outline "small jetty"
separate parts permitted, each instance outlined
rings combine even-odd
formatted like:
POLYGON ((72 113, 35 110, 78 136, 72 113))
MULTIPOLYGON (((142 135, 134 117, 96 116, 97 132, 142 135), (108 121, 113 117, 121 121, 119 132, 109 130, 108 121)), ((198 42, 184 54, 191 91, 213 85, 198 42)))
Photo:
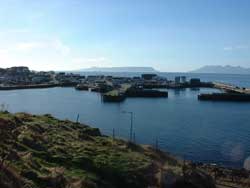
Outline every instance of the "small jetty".
POLYGON ((120 88, 117 88, 103 94, 102 97, 103 102, 121 102, 125 100, 126 98, 126 94, 127 90, 131 87, 131 84, 122 84, 120 88))
POLYGON ((249 101, 250 103, 250 94, 236 93, 212 93, 210 94, 202 94, 198 95, 198 99, 201 100, 205 100, 209 101, 207 100, 216 101, 244 101, 242 102, 249 101))
POLYGON ((144 89, 133 88, 129 89, 126 93, 126 96, 129 97, 142 97, 153 98, 168 97, 168 93, 167 91, 163 91, 148 89, 144 89))
POLYGON ((108 92, 102 95, 102 98, 103 102, 121 102, 125 100, 126 98, 125 94, 118 91, 119 90, 114 90, 109 92, 108 92))
POLYGON ((135 87, 130 84, 123 84, 120 89, 115 89, 106 93, 102 95, 102 100, 105 102, 120 102, 124 101, 127 97, 138 97, 149 98, 153 98, 168 97, 168 92, 166 91, 162 91, 149 89, 139 88, 135 87))
POLYGON ((35 89, 48 88, 59 87, 63 87, 63 85, 59 84, 39 84, 35 85, 23 85, 7 86, 2 86, 1 85, 0 90, 11 90, 26 89, 35 89))
POLYGON ((81 90, 88 91, 89 90, 89 86, 86 84, 79 84, 74 88, 77 90, 81 90))
POLYGON ((0 86, 0 90, 11 90, 28 89, 42 89, 46 88, 63 87, 74 87, 78 84, 76 83, 60 83, 58 84, 41 84, 25 85, 14 85, 4 86, 0 86))
POLYGON ((233 93, 246 94, 250 94, 250 89, 248 88, 243 88, 236 86, 228 84, 221 83, 215 82, 213 82, 213 88, 220 89, 226 91, 228 93, 233 93))
POLYGON ((86 91, 96 92, 105 93, 112 90, 112 87, 110 85, 104 84, 94 84, 80 83, 82 84, 76 84, 78 85, 74 88, 77 90, 81 90, 86 91))
POLYGON ((242 88, 237 86, 232 85, 223 83, 214 82, 213 84, 213 88, 219 89, 225 91, 222 93, 214 93, 202 94, 198 95, 198 100, 215 101, 240 101, 245 102, 249 101, 250 103, 250 89, 246 88, 242 88))

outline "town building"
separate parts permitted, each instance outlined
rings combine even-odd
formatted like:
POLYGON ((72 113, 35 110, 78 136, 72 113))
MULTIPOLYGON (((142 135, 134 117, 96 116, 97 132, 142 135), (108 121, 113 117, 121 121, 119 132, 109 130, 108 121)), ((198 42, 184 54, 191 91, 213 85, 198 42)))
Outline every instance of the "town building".
POLYGON ((186 83, 187 79, 186 81, 186 76, 181 76, 181 81, 182 83, 186 83))
POLYGON ((197 86, 201 84, 201 82, 199 78, 194 78, 190 79, 190 82, 191 86, 197 86))
POLYGON ((175 83, 178 84, 180 83, 181 77, 180 76, 176 76, 175 79, 175 83))
POLYGON ((158 74, 142 74, 141 77, 145 80, 150 80, 154 79, 157 75, 158 74))

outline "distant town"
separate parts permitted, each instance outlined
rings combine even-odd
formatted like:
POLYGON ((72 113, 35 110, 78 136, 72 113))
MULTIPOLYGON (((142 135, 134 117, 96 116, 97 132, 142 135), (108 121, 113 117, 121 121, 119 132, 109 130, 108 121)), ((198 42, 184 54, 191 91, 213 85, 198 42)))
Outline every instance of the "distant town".
POLYGON ((27 67, 10 67, 12 68, 0 69, 0 90, 24 89, 37 88, 62 87, 74 87, 78 90, 88 90, 102 93, 102 100, 108 102, 120 102, 124 100, 128 97, 168 97, 168 91, 157 90, 160 88, 170 88, 174 89, 187 88, 195 88, 204 87, 221 89, 231 94, 213 94, 209 94, 198 96, 198 99, 203 100, 228 99, 239 99, 250 100, 249 91, 248 89, 219 83, 209 82, 203 82, 198 78, 192 78, 188 80, 186 76, 176 76, 174 80, 169 80, 165 77, 158 76, 156 73, 145 73, 140 76, 130 77, 123 77, 99 75, 90 75, 86 76, 81 74, 62 72, 46 71, 32 71, 27 67), (234 94, 245 94, 244 97, 237 95, 236 98, 234 94))
POLYGON ((99 75, 92 75, 86 76, 79 74, 69 73, 63 72, 47 71, 49 72, 42 71, 38 72, 36 71, 32 71, 27 67, 13 67, 5 69, 0 68, 0 87, 23 86, 44 85, 56 84, 64 86, 70 85, 71 86, 77 86, 78 84, 87 85, 94 90, 98 88, 102 90, 104 86, 109 88, 110 87, 118 87, 122 84, 126 83, 149 88, 152 87, 179 87, 184 86, 188 84, 191 86, 198 86, 201 84, 200 79, 194 78, 188 81, 185 76, 180 77, 176 77, 174 81, 168 80, 167 78, 158 76, 157 74, 149 74, 151 73, 142 74, 141 77, 119 77, 99 75))

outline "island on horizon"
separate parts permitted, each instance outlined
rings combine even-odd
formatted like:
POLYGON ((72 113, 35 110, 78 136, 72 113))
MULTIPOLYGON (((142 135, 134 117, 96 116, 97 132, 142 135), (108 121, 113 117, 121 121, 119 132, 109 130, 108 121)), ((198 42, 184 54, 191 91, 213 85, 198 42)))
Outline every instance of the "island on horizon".
POLYGON ((189 72, 192 73, 208 73, 225 74, 250 74, 250 68, 246 68, 239 66, 235 66, 227 65, 223 66, 219 65, 208 65, 204 66, 198 69, 191 71, 189 72))
POLYGON ((131 66, 128 66, 124 67, 93 67, 87 68, 76 70, 74 71, 77 72, 146 72, 144 73, 148 72, 149 73, 154 72, 158 72, 157 70, 152 67, 143 67, 131 66))

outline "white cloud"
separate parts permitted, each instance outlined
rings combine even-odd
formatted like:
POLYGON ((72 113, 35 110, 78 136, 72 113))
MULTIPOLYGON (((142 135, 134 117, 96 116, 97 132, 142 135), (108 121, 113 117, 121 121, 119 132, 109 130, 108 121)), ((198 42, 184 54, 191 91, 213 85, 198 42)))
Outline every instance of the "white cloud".
POLYGON ((94 55, 92 54, 89 58, 88 51, 85 52, 81 49, 83 52, 79 53, 80 49, 76 49, 68 45, 62 40, 55 36, 48 36, 45 34, 40 34, 27 29, 17 28, 8 29, 0 30, 0 67, 23 66, 27 66, 34 70, 70 70, 90 67, 95 66, 111 66, 111 63, 108 58, 104 57, 101 55, 94 55))
POLYGON ((26 52, 36 49, 45 48, 47 46, 46 43, 40 42, 20 42, 22 43, 17 43, 15 46, 15 50, 26 52))
POLYGON ((239 45, 235 46, 228 46, 224 47, 224 50, 227 51, 241 50, 244 50, 249 49, 249 46, 245 45, 239 45))
POLYGON ((46 50, 58 52, 62 55, 65 56, 69 54, 70 52, 70 48, 61 41, 57 39, 56 40, 42 41, 38 41, 24 42, 18 43, 16 44, 14 49, 17 51, 26 52, 30 52, 33 50, 46 50))
POLYGON ((2 68, 11 67, 9 66, 14 66, 17 64, 13 63, 17 61, 13 58, 13 57, 9 52, 9 51, 4 49, 0 49, 0 67, 2 68))
POLYGON ((24 42, 4 43, 0 44, 0 67, 23 66, 27 66, 34 70, 71 70, 75 69, 86 68, 94 66, 111 66, 111 63, 108 58, 102 56, 84 57, 79 56, 76 52, 67 45, 64 44, 61 40, 57 39, 51 40, 40 40, 24 42))
POLYGON ((106 62, 109 60, 107 58, 103 57, 99 57, 97 58, 74 58, 73 57, 72 62, 77 63, 86 63, 84 62, 93 63, 102 62, 106 62))
POLYGON ((109 59, 104 57, 93 57, 89 58, 80 57, 76 58, 73 58, 72 61, 72 66, 76 66, 80 68, 87 68, 95 66, 99 67, 106 66, 111 66, 111 63, 109 59))
POLYGON ((7 54, 9 51, 6 49, 0 49, 0 54, 7 54))
POLYGON ((11 28, 9 29, 5 29, 0 31, 0 34, 8 35, 9 34, 17 34, 28 33, 31 31, 29 29, 25 28, 11 28))
POLYGON ((229 46, 225 47, 224 48, 225 51, 229 51, 233 50, 233 47, 229 46))
POLYGON ((52 47, 53 47, 62 53, 62 55, 68 55, 69 54, 71 50, 70 47, 69 47, 66 45, 61 42, 63 41, 57 40, 56 40, 52 42, 52 47))

